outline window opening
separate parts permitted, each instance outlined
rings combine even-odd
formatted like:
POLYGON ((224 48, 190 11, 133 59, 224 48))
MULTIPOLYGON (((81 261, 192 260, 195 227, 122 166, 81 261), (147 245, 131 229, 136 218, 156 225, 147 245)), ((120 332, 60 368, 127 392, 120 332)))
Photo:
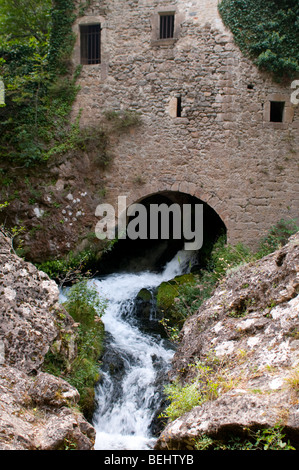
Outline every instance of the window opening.
POLYGON ((283 122, 283 116, 284 112, 285 102, 281 101, 271 101, 270 104, 270 121, 273 122, 283 122))
POLYGON ((178 97, 177 98, 177 117, 181 117, 182 109, 182 103, 181 96, 180 96, 178 97))
POLYGON ((80 25, 81 50, 81 64, 85 65, 88 64, 99 64, 101 61, 101 28, 100 23, 96 25, 80 25))
POLYGON ((160 39, 164 39, 173 38, 174 36, 174 14, 161 14, 160 17, 160 39))

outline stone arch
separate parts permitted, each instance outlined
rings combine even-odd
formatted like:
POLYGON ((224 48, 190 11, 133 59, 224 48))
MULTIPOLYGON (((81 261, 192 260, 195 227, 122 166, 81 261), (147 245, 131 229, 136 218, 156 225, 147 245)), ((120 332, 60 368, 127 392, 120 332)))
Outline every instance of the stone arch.
MULTIPOLYGON (((135 191, 126 195, 126 206, 127 210, 132 204, 142 204, 149 210, 151 204, 159 205, 165 203, 170 206, 174 203, 179 204, 182 208, 184 204, 191 204, 192 219, 190 229, 194 233, 194 228, 200 226, 195 222, 196 218, 195 204, 200 203, 203 207, 203 247, 197 251, 197 264, 201 266, 205 266, 211 250, 215 242, 220 235, 227 234, 227 228, 225 223, 221 217, 213 207, 202 198, 202 194, 198 197, 196 188, 183 184, 175 187, 172 184, 170 187, 156 188, 155 185, 147 186, 142 186, 135 191)), ((109 255, 109 260, 108 265, 113 260, 109 268, 111 272, 124 269, 128 269, 128 264, 132 265, 133 258, 136 257, 136 268, 147 269, 162 269, 165 264, 169 261, 182 249, 186 246, 185 243, 191 241, 184 238, 185 233, 182 229, 180 238, 172 237, 173 231, 172 219, 169 224, 170 230, 169 229, 170 236, 166 238, 160 236, 160 230, 159 237, 154 239, 150 237, 149 223, 146 224, 148 232, 148 236, 139 238, 133 240, 128 236, 119 240, 114 249, 114 257, 109 255), (148 266, 145 264, 149 262, 148 266)), ((133 221, 134 226, 136 214, 130 219, 127 214, 126 222, 127 226, 133 221)), ((120 214, 115 214, 119 216, 119 225, 123 228, 124 218, 120 219, 120 214)), ((100 261, 105 265, 105 258, 100 261)), ((158 222, 162 225, 161 218, 158 222)), ((147 216, 151 211, 147 210, 147 216)), ((209 197, 209 202, 213 199, 209 197)), ((115 232, 118 233, 118 227, 115 232)), ((118 223, 116 219, 116 227, 118 223)))
POLYGON ((210 206, 217 214, 222 221, 226 229, 228 240, 229 238, 230 214, 220 197, 217 196, 216 192, 207 192, 193 183, 185 182, 176 182, 172 184, 159 184, 161 183, 144 184, 127 194, 127 207, 134 203, 138 203, 145 199, 155 194, 176 193, 181 193, 194 197, 210 206))

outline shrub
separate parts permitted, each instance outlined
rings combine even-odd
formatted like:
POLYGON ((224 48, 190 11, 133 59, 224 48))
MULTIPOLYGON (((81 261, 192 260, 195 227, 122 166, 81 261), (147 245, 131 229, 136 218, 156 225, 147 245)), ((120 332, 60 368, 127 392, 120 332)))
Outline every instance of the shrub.
POLYGON ((140 113, 134 110, 129 110, 115 111, 107 110, 104 114, 107 120, 111 124, 113 129, 118 130, 123 130, 135 126, 140 125, 141 121, 140 117, 140 113))
POLYGON ((214 439, 206 435, 202 436, 195 441, 195 449, 198 450, 296 450, 291 444, 289 440, 285 440, 285 435, 283 432, 283 427, 278 424, 276 426, 255 431, 245 428, 243 431, 243 436, 237 436, 227 435, 227 437, 222 439, 214 439))
POLYGON ((91 285, 89 281, 86 279, 75 284, 67 293, 67 302, 63 305, 76 322, 80 322, 82 327, 88 327, 93 324, 96 317, 97 316, 101 317, 105 311, 106 303, 104 300, 100 298, 99 294, 95 287, 91 285))
POLYGON ((167 418, 172 421, 176 419, 186 412, 190 411, 196 406, 200 405, 202 402, 202 396, 198 388, 196 383, 188 384, 184 386, 180 385, 180 384, 176 382, 166 386, 164 390, 167 399, 170 403, 165 410, 160 416, 162 418, 167 418))
POLYGON ((61 376, 79 391, 80 395, 79 407, 87 419, 91 420, 94 409, 94 389, 96 382, 100 379, 99 360, 103 350, 104 332, 104 327, 100 317, 102 316, 105 310, 106 302, 99 295, 95 287, 91 285, 90 281, 86 279, 75 284, 67 293, 67 300, 63 305, 76 322, 79 322, 77 340, 77 354, 75 360, 70 364, 68 364, 66 358, 62 356, 60 352, 50 351, 46 357, 44 364, 44 370, 57 376, 61 376))

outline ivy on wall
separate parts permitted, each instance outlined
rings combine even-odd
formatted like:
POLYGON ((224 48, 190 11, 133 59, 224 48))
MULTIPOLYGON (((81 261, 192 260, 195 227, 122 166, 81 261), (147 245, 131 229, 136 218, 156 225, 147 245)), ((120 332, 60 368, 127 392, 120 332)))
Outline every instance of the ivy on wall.
POLYGON ((273 78, 277 81, 294 78, 299 72, 299 4, 297 0, 223 0, 218 7, 221 16, 225 24, 232 31, 236 43, 244 54, 250 57, 259 68, 272 74, 273 78))

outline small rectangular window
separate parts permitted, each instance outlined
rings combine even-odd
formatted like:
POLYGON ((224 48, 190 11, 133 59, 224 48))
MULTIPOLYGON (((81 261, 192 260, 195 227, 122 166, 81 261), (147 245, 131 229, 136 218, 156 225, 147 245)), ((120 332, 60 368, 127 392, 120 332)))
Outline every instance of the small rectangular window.
POLYGON ((85 65, 88 64, 99 64, 101 61, 101 27, 99 23, 95 25, 80 25, 80 30, 81 52, 81 64, 85 65))
POLYGON ((273 122, 283 122, 283 118, 285 103, 284 101, 271 101, 270 104, 270 121, 273 122))
POLYGON ((174 21, 175 15, 173 14, 160 14, 160 39, 166 39, 173 38, 174 36, 174 21))
POLYGON ((182 103, 181 96, 180 96, 178 97, 177 98, 177 117, 181 117, 182 113, 181 115, 182 111, 182 103))

